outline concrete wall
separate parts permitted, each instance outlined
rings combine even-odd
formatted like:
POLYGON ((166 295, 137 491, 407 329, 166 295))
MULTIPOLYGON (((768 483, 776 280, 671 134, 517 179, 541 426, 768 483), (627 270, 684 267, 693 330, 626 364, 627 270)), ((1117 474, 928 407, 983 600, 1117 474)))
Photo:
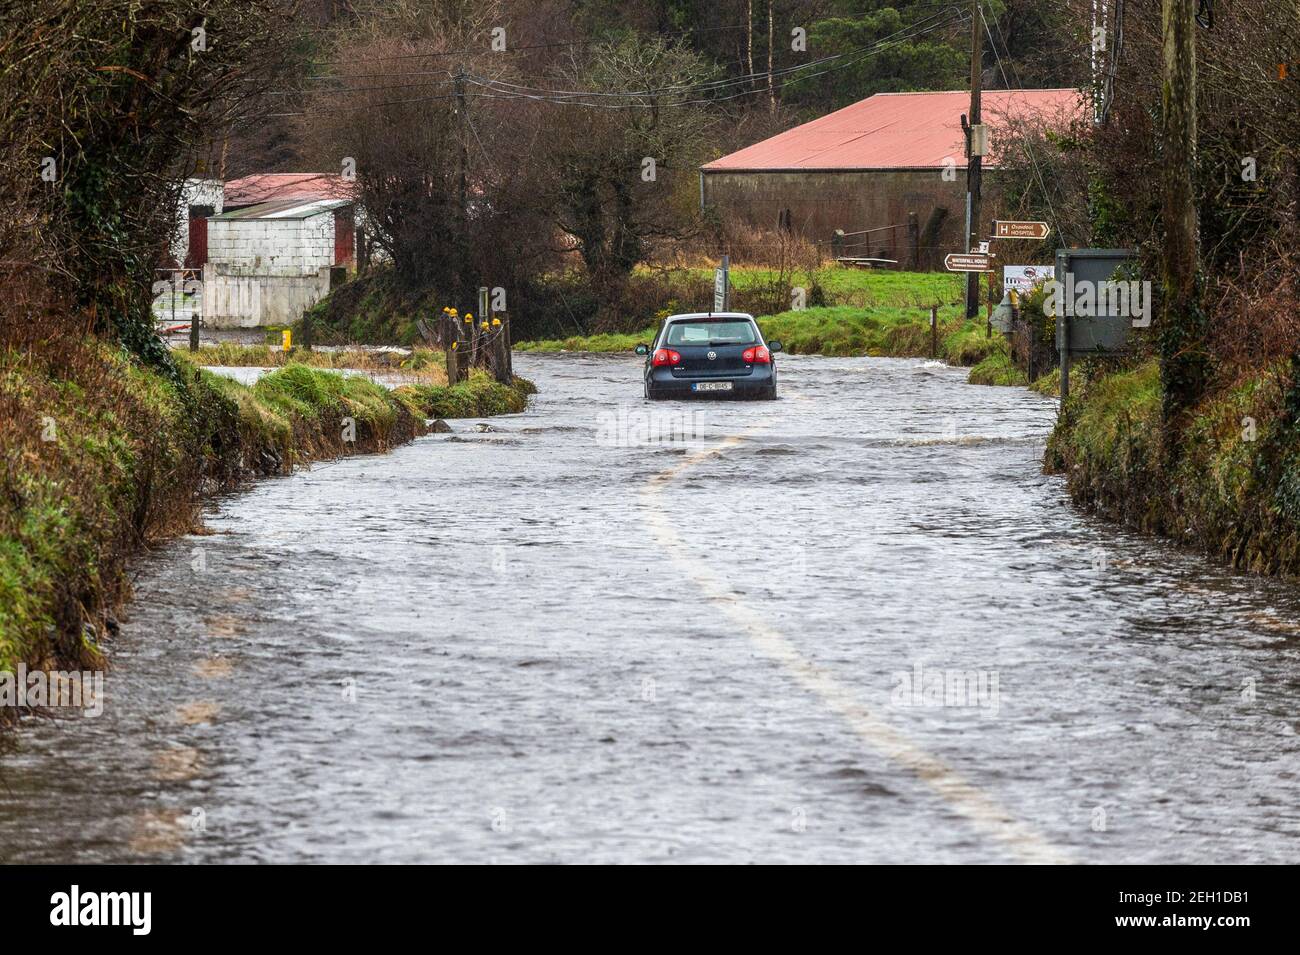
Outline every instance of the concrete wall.
POLYGON ((244 273, 262 275, 297 276, 316 273, 320 268, 332 265, 334 261, 334 217, 331 209, 303 219, 210 219, 208 225, 208 260, 223 267, 227 274, 244 273))
POLYGON ((188 251, 189 233, 188 223, 190 206, 211 206, 216 214, 222 213, 224 196, 224 183, 220 180, 186 179, 182 188, 179 200, 179 210, 177 230, 170 244, 170 253, 177 263, 184 263, 188 251))
MULTIPOLYGON (((909 212, 916 212, 922 233, 935 207, 946 207, 948 211, 931 249, 921 248, 921 260, 932 268, 942 268, 942 255, 961 249, 965 215, 965 169, 957 168, 955 181, 945 181, 940 170, 889 170, 829 172, 716 172, 702 174, 702 202, 718 211, 726 220, 770 231, 777 230, 782 210, 789 209, 792 230, 825 244, 829 254, 829 242, 836 228, 849 233, 882 226, 907 223, 909 212)), ((847 239, 849 243, 869 240, 867 245, 850 246, 845 255, 876 256, 882 251, 893 258, 890 232, 847 239)), ((906 259, 906 230, 900 227, 896 238, 900 262, 906 259)), ((992 185, 986 175, 986 219, 993 219, 993 206, 987 199, 992 185)))
POLYGON ((287 275, 250 274, 240 270, 231 271, 225 266, 210 261, 203 271, 202 308, 204 326, 212 328, 230 328, 288 324, 301 318, 302 312, 325 296, 330 290, 330 269, 326 267, 309 274, 287 275))

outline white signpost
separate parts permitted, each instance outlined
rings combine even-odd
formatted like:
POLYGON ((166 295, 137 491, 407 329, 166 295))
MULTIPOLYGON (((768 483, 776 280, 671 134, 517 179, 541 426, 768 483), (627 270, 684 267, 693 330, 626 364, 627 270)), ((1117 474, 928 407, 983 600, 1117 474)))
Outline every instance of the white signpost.
POLYGON ((992 256, 988 253, 950 253, 945 258, 945 265, 948 271, 971 272, 985 272, 994 270, 991 260, 992 256))
POLYGON ((726 312, 728 304, 729 256, 725 255, 722 258, 722 265, 715 270, 713 312, 726 312))

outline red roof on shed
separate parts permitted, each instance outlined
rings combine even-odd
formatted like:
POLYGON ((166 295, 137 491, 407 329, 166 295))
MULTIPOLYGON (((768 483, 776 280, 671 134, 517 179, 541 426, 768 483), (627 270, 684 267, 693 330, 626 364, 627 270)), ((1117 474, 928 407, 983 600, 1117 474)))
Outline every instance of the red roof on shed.
MULTIPOLYGON (((788 171, 923 168, 941 168, 949 157, 965 168, 964 138, 959 117, 969 111, 969 91, 942 91, 906 93, 881 93, 701 166, 703 171, 788 171)), ((997 165, 998 128, 1024 118, 1062 124, 1073 114, 1080 114, 1084 102, 1076 89, 1050 89, 1046 90, 987 90, 982 95, 983 120, 994 129, 991 138, 992 155, 985 157, 984 166, 997 165)))
POLYGON ((257 174, 225 182, 223 202, 227 205, 241 206, 288 199, 341 199, 353 197, 350 185, 340 174, 320 173, 280 173, 276 174, 257 174))

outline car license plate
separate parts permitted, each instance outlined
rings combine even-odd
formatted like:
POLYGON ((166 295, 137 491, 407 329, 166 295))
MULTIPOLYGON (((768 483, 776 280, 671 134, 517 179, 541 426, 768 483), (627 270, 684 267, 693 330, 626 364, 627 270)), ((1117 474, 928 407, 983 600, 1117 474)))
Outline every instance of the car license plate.
POLYGON ((693 383, 692 390, 697 392, 710 391, 730 391, 733 387, 733 383, 729 381, 722 381, 718 382, 701 382, 693 383))

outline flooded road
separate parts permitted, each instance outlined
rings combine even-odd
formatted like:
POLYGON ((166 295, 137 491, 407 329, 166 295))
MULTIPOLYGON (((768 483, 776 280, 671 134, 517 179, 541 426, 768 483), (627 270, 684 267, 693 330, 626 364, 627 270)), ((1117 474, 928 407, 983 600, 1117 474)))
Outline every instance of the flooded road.
POLYGON ((136 598, 113 646, 106 707, 101 718, 29 722, 0 766, 0 860, 7 862, 1196 862, 1300 862, 1296 724, 1300 691, 1300 602, 1294 585, 1247 577, 1082 516, 1068 505, 1060 479, 1038 473, 1055 403, 1022 390, 966 386, 965 371, 914 360, 781 358, 783 399, 771 404, 644 404, 633 358, 517 355, 515 367, 541 387, 526 413, 492 420, 487 434, 465 420, 387 455, 342 460, 223 499, 207 519, 212 534, 173 541, 137 564, 136 598))

